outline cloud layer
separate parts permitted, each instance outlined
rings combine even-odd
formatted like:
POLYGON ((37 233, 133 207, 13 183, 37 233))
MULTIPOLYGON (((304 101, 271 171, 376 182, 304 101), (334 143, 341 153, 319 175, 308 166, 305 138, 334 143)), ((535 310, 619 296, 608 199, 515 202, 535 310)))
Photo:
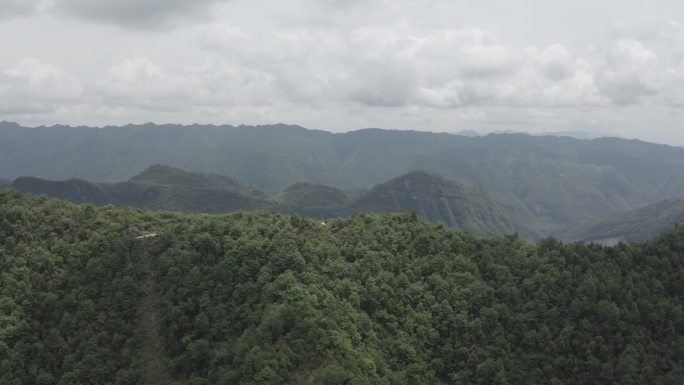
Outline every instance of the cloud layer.
POLYGON ((263 2, 204 0, 192 2, 177 0, 132 1, 83 0, 9 1, 0 15, 17 26, 20 20, 47 18, 55 23, 75 17, 87 22, 69 26, 89 32, 113 35, 102 25, 119 26, 111 51, 89 54, 86 48, 77 66, 55 54, 56 60, 13 52, 14 60, 0 61, 0 118, 28 122, 56 122, 99 124, 145 121, 260 123, 283 121, 334 130, 352 129, 373 125, 438 130, 483 129, 488 130, 527 129, 538 130, 598 129, 628 136, 641 134, 635 116, 661 116, 668 136, 675 132, 684 99, 684 24, 670 20, 646 23, 632 29, 614 28, 586 43, 537 40, 522 44, 494 30, 466 22, 447 23, 450 9, 441 1, 424 0, 352 2, 299 0, 258 11, 263 2), (434 23, 426 23, 426 15, 432 15, 434 23))
POLYGON ((225 0, 137 0, 52 0, 56 11, 65 13, 88 20, 110 23, 117 25, 145 28, 170 28, 198 18, 207 18, 211 12, 212 6, 225 0))
POLYGON ((0 3, 0 20, 17 17, 24 17, 32 14, 38 11, 47 4, 44 0, 2 0, 0 3))

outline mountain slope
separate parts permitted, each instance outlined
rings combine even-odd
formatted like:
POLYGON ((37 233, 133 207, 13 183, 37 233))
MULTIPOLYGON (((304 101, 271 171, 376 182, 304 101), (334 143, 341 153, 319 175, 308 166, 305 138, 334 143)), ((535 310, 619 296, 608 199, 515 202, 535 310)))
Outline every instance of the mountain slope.
POLYGON ((314 185, 306 183, 297 183, 282 191, 278 200, 278 211, 317 218, 326 218, 346 215, 350 212, 349 207, 354 200, 355 194, 332 187, 323 185, 314 185))
POLYGON ((261 385, 266 384, 435 384, 653 384, 678 385, 684 382, 684 284, 684 225, 644 244, 609 248, 578 243, 566 245, 549 238, 534 245, 514 236, 479 239, 407 214, 363 215, 331 220, 326 223, 290 215, 240 212, 227 215, 190 215, 125 208, 74 205, 64 201, 25 195, 6 189, 0 191, 0 347, 2 384, 145 384, 152 383, 261 385))
POLYGON ((75 179, 64 181, 49 181, 37 178, 27 177, 17 178, 11 186, 19 191, 44 194, 78 203, 92 203, 97 205, 114 204, 161 210, 192 212, 225 212, 229 211, 266 209, 272 206, 260 193, 240 186, 230 178, 211 174, 192 173, 169 167, 156 165, 149 168, 126 182, 113 184, 107 183, 93 183, 75 179))
POLYGON ((117 200, 108 190, 108 185, 95 183, 90 182, 78 179, 72 179, 64 181, 50 181, 32 177, 19 177, 10 186, 19 191, 44 194, 53 197, 68 200, 75 203, 92 203, 98 205, 103 205, 117 202, 117 200))
POLYGON ((630 243, 641 242, 653 238, 671 228, 680 224, 684 223, 684 200, 663 201, 634 210, 614 215, 604 219, 571 227, 560 235, 563 239, 602 242, 607 243, 622 241, 630 243))
POLYGON ((239 184, 234 180, 223 175, 192 172, 182 170, 164 165, 155 165, 146 169, 141 173, 131 178, 129 182, 134 183, 156 185, 183 186, 197 188, 218 188, 231 189, 238 188, 239 184))
POLYGON ((517 232, 535 238, 540 235, 539 228, 533 217, 518 211, 515 215, 511 208, 496 203, 490 199, 484 190, 476 188, 467 188, 460 184, 445 179, 438 175, 422 172, 412 172, 378 185, 353 204, 354 211, 382 213, 392 211, 406 211, 419 213, 434 222, 447 224, 472 234, 491 235, 509 234, 517 232))

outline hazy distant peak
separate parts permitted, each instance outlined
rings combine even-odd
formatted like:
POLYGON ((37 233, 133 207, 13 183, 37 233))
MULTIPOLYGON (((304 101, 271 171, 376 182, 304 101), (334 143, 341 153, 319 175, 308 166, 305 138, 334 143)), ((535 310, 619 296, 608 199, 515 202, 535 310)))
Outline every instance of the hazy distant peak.
POLYGON ((330 186, 320 184, 316 184, 303 182, 300 182, 293 184, 285 189, 284 191, 296 192, 314 189, 322 189, 339 190, 335 188, 330 186))
POLYGON ((463 187, 460 183, 446 179, 440 175, 422 170, 415 170, 417 171, 412 171, 399 176, 383 184, 386 185, 397 187, 408 190, 422 190, 432 186, 455 187, 462 189, 463 187))
POLYGON ((372 191, 382 194, 383 192, 390 191, 406 194, 417 197, 422 196, 438 197, 441 196, 461 196, 466 194, 465 188, 460 183, 446 179, 440 175, 435 174, 425 171, 411 171, 386 182, 378 185, 372 191))
POLYGON ((296 183, 283 191, 284 202, 290 205, 300 206, 331 207, 336 207, 346 205, 350 202, 349 196, 343 191, 334 187, 318 184, 300 183, 296 183))
POLYGON ((477 137, 484 136, 485 134, 472 130, 460 130, 462 131, 452 132, 451 134, 460 136, 477 137))
POLYGON ((140 174, 130 178, 129 182, 165 185, 176 185, 203 188, 225 188, 238 186, 238 183, 233 179, 226 176, 216 174, 184 171, 170 166, 160 164, 156 164, 147 168, 140 174))
POLYGON ((4 121, 0 121, 0 129, 7 129, 11 128, 15 129, 17 128, 21 128, 22 126, 14 122, 4 121))
POLYGON ((589 140, 593 139, 606 138, 623 138, 610 133, 595 131, 581 131, 567 131, 545 132, 539 132, 531 133, 531 135, 536 136, 545 136, 568 137, 578 139, 589 140))

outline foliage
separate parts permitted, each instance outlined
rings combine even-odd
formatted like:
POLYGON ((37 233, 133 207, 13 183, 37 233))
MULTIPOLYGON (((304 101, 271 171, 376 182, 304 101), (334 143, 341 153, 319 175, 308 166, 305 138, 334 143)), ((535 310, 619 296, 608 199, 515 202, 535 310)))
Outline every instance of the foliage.
POLYGON ((290 215, 240 212, 224 215, 184 215, 109 207, 80 206, 0 189, 0 307, 0 384, 70 384, 141 383, 146 368, 139 355, 138 324, 142 281, 153 278, 160 298, 156 312, 163 348, 158 351, 177 383, 213 384, 681 384, 684 379, 684 227, 677 228, 645 244, 607 248, 596 245, 564 244, 549 238, 533 244, 514 236, 482 240, 409 214, 361 215, 321 222, 290 215), (136 238, 153 231, 155 237, 136 238))
POLYGON ((137 382, 135 352, 138 347, 134 335, 138 289, 136 285, 138 271, 136 261, 144 251, 131 235, 159 220, 138 210, 106 208, 96 210, 92 205, 76 206, 44 197, 23 197, 10 190, 0 190, 0 322, 0 384, 74 384, 115 383, 128 384, 137 382))

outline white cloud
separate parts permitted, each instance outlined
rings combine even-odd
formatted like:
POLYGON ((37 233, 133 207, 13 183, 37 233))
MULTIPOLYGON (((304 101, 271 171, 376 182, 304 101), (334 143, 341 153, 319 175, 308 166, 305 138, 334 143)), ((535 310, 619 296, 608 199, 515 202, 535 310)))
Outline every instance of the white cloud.
POLYGON ((109 69, 107 78, 95 85, 103 104, 112 107, 128 106, 171 111, 191 110, 199 106, 222 108, 233 106, 247 106, 267 103, 270 93, 270 79, 267 75, 245 68, 238 68, 224 61, 208 60, 200 66, 187 68, 182 73, 170 74, 147 58, 140 57, 127 59, 109 69))
POLYGON ((595 81, 595 70, 589 62, 582 58, 574 58, 566 48, 559 44, 554 44, 540 51, 535 48, 524 49, 525 64, 513 75, 503 80, 503 84, 499 86, 500 93, 497 95, 500 103, 504 105, 514 105, 526 107, 592 107, 606 105, 606 100, 600 94, 595 81))
POLYGON ((601 90, 617 104, 629 104, 638 103, 642 97, 656 94, 661 91, 661 85, 660 74, 663 69, 662 64, 658 56, 640 42, 635 40, 620 40, 607 50, 606 55, 607 68, 602 75, 601 82, 601 90))
POLYGON ((34 112, 39 113, 45 113, 54 111, 66 104, 79 104, 84 94, 84 86, 80 81, 65 71, 52 65, 41 62, 35 59, 25 59, 15 66, 0 71, 0 112, 7 114, 34 112))
POLYGON ((201 44, 217 55, 238 65, 261 71, 273 78, 274 96, 290 102, 356 103, 368 107, 390 107, 413 106, 441 108, 457 108, 471 105, 556 106, 600 105, 604 102, 598 94, 593 67, 584 59, 574 58, 564 46, 555 44, 541 51, 535 48, 516 48, 504 45, 492 32, 473 27, 431 31, 416 30, 401 22, 394 25, 355 28, 347 32, 316 28, 299 28, 272 34, 251 35, 233 26, 212 25, 200 34, 201 44))
POLYGON ((158 66, 145 57, 127 59, 109 69, 108 74, 104 81, 99 83, 98 89, 104 100, 111 103, 129 105, 137 105, 154 108, 156 106, 160 107, 170 100, 184 99, 189 88, 185 81, 182 77, 167 74, 158 66))

